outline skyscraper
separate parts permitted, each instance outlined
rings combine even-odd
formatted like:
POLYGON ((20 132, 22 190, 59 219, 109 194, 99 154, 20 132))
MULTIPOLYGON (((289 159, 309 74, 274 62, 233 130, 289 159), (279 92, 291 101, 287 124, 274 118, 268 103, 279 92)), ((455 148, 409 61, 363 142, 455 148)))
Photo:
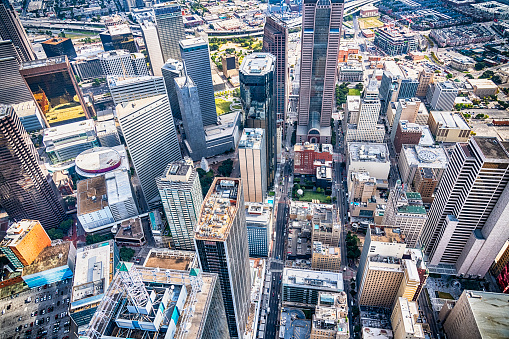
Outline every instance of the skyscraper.
POLYGON ((285 120, 287 110, 289 90, 288 89, 289 84, 288 69, 288 29, 285 22, 274 15, 266 16, 266 20, 264 28, 263 45, 262 51, 272 54, 276 57, 275 68, 275 82, 274 86, 275 96, 275 109, 277 117, 277 121, 281 122, 285 120))
POLYGON ((19 219, 38 219, 45 228, 52 228, 58 226, 65 216, 64 210, 58 193, 50 175, 44 172, 39 163, 39 156, 28 134, 25 130, 15 112, 12 106, 0 105, 0 204, 7 212, 11 218, 19 219))
POLYGON ((245 128, 238 146, 239 152, 239 163, 244 193, 245 201, 250 202, 257 202, 261 203, 264 201, 267 190, 266 152, 264 130, 259 128, 253 129, 249 128, 245 128))
POLYGON ((298 113, 297 142, 330 143, 331 137, 331 131, 330 122, 334 101, 335 86, 337 78, 337 65, 344 4, 343 0, 309 0, 304 2, 303 7, 301 50, 300 95, 298 113))
POLYGON ((186 74, 191 77, 198 90, 201 110, 203 123, 204 126, 213 125, 217 123, 217 115, 215 103, 214 92, 210 62, 210 57, 208 43, 201 38, 194 38, 180 41, 180 51, 186 74))
POLYGON ((113 76, 109 76, 107 79, 110 92, 115 105, 117 105, 128 102, 158 95, 167 95, 164 79, 159 76, 146 76, 142 77, 126 78, 113 76))
POLYGON ((150 21, 144 21, 140 26, 148 55, 150 60, 150 65, 152 70, 152 74, 156 76, 161 76, 162 74, 161 69, 164 65, 164 61, 160 43, 156 25, 150 21))
POLYGON ((509 229, 506 224, 509 217, 509 186, 509 162, 508 143, 499 141, 494 137, 476 137, 471 137, 468 143, 457 143, 451 157, 447 168, 442 177, 425 225, 419 240, 428 256, 431 265, 446 264, 456 269, 458 274, 477 276, 484 276, 509 236, 509 229))
POLYGON ((181 160, 183 161, 173 162, 168 165, 162 176, 156 178, 157 185, 171 233, 176 249, 194 251, 194 228, 198 219, 203 199, 202 191, 198 175, 191 161, 181 160))
POLYGON ((0 0, 0 39, 5 40, 11 40, 16 48, 18 55, 18 63, 35 60, 36 57, 26 33, 20 21, 17 13, 8 0, 0 0))
POLYGON ((265 143, 267 164, 266 168, 267 172, 267 186, 272 186, 275 174, 275 170, 277 165, 276 118, 274 95, 274 74, 276 59, 274 56, 268 53, 254 53, 245 57, 239 70, 241 100, 245 114, 245 126, 249 128, 261 128, 265 130, 264 136, 266 141, 265 143))
POLYGON ((154 6, 154 11, 158 35, 163 57, 163 62, 169 59, 174 59, 181 60, 181 57, 179 47, 179 41, 184 40, 185 38, 185 34, 181 8, 177 5, 172 3, 162 3, 154 6))
POLYGON ((182 157, 177 137, 170 106, 166 95, 158 95, 146 98, 123 103, 116 106, 117 117, 131 157, 134 167, 139 179, 145 200, 149 208, 153 208, 161 202, 155 179, 163 173, 169 163, 182 159, 182 157))
POLYGON ((245 214, 244 198, 241 179, 227 178, 215 178, 203 203, 195 233, 195 242, 202 270, 208 273, 217 273, 219 277, 230 336, 230 338, 242 338, 245 330, 249 312, 250 288, 251 284, 250 277, 248 245, 245 214))
POLYGON ((173 117, 177 119, 182 119, 177 93, 174 80, 179 77, 183 76, 183 66, 182 62, 174 59, 168 59, 161 69, 161 72, 165 82, 166 88, 172 111, 173 117))
POLYGON ((395 75, 389 71, 384 71, 380 87, 381 113, 382 115, 386 114, 388 106, 390 102, 394 102, 400 99, 411 98, 415 97, 416 93, 419 83, 416 79, 410 79, 412 78, 405 79, 401 74, 395 75))
POLYGON ((427 94, 427 98, 433 110, 445 111, 449 111, 453 110, 454 106, 454 102, 456 97, 458 93, 458 89, 454 83, 450 81, 434 84, 430 87, 427 94))
POLYGON ((70 59, 74 59, 77 55, 73 44, 71 38, 55 37, 41 43, 44 51, 47 57, 53 57, 57 56, 66 55, 70 59))
POLYGON ((419 73, 418 83, 419 82, 415 95, 418 97, 425 97, 429 87, 429 85, 433 80, 434 74, 433 70, 425 68, 423 68, 419 73))

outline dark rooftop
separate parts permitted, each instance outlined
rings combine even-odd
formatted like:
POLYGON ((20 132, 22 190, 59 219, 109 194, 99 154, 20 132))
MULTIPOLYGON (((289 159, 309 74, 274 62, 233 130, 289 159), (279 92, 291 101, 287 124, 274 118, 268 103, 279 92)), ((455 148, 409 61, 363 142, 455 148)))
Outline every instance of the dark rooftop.
POLYGON ((509 160, 508 152, 498 139, 494 137, 477 137, 473 137, 475 142, 481 150, 484 156, 488 159, 498 159, 509 160))

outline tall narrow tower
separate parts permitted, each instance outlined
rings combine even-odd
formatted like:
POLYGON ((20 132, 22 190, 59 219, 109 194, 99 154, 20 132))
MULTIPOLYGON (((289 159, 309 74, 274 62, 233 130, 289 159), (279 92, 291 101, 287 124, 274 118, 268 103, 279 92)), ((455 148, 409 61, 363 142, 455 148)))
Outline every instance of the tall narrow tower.
POLYGON ((179 41, 185 39, 185 34, 181 8, 178 4, 167 3, 155 5, 154 8, 155 19, 157 26, 157 30, 163 58, 163 62, 169 59, 174 59, 181 60, 181 57, 179 47, 179 41))
POLYGON ((274 90, 275 108, 278 124, 280 124, 286 120, 286 115, 288 103, 288 97, 289 93, 288 88, 289 83, 288 80, 288 29, 285 22, 273 15, 266 17, 266 22, 264 27, 263 46, 262 51, 270 53, 276 57, 275 68, 275 79, 274 90))
POLYGON ((228 326, 231 338, 243 338, 249 311, 250 290, 251 286, 250 276, 248 244, 245 214, 244 198, 241 179, 227 178, 215 178, 201 208, 200 218, 196 227, 195 236, 196 247, 202 270, 209 273, 216 273, 219 277, 228 326))
POLYGON ((36 57, 26 33, 20 21, 17 13, 8 0, 0 0, 0 40, 11 40, 18 51, 18 63, 35 60, 36 57))
POLYGON ((12 106, 0 105, 0 204, 7 212, 11 218, 20 219, 38 219, 45 228, 52 228, 58 226, 65 216, 64 210, 60 200, 58 192, 50 176, 40 167, 38 154, 28 134, 22 125, 12 106))
POLYGON ((344 0, 305 0, 303 4, 301 51, 300 94, 298 113, 297 142, 330 143, 331 137, 330 121, 334 105, 335 86, 337 79, 337 66, 344 5, 344 0))

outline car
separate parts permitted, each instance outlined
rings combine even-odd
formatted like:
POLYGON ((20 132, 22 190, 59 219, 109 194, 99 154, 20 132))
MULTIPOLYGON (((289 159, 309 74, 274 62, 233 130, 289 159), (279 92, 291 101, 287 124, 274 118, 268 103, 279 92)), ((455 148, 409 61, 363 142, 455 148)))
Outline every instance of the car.
POLYGON ((41 312, 41 315, 43 315, 47 312, 46 311, 44 308, 41 312))
POLYGON ((28 324, 26 324, 25 323, 24 328, 27 328, 28 326, 28 324))
POLYGON ((18 319, 18 321, 22 321, 22 317, 21 315, 18 319))
POLYGON ((70 332, 69 329, 65 329, 63 333, 66 334, 70 332))
POLYGON ((60 315, 61 318, 64 318, 66 316, 66 312, 62 312, 60 315))
POLYGON ((30 325, 30 327, 33 327, 34 323, 35 322, 31 322, 30 325))
POLYGON ((36 326, 38 326, 40 322, 38 321, 40 320, 36 320, 35 323, 36 326))
POLYGON ((39 298, 36 298, 35 301, 35 303, 38 303, 39 302, 39 298))
POLYGON ((31 315, 32 318, 35 314, 35 312, 32 312, 31 315))
POLYGON ((49 315, 46 319, 46 320, 49 324, 50 321, 50 319, 49 315))
POLYGON ((59 318, 59 314, 56 314, 55 316, 55 320, 57 320, 59 318))
POLYGON ((51 300, 52 296, 51 298, 51 295, 48 295, 48 300, 51 300))

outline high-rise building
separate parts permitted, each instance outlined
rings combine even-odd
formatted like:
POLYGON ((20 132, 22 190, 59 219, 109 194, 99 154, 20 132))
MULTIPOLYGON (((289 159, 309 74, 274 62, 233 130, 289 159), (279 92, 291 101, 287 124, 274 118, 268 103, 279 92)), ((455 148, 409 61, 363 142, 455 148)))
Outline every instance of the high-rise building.
POLYGON ((434 75, 434 71, 431 69, 423 68, 419 73, 418 81, 419 83, 415 95, 418 97, 425 97, 428 90, 430 84, 432 83, 434 75))
POLYGON ((104 76, 112 76, 114 75, 126 77, 143 76, 148 76, 149 73, 144 55, 141 53, 131 53, 125 50, 114 50, 99 54, 98 56, 103 75, 104 76))
POLYGON ((40 165, 39 156, 28 134, 22 125, 14 110, 11 106, 0 105, 0 204, 7 212, 11 218, 20 219, 38 219, 44 228, 57 227, 66 215, 59 195, 50 175, 44 172, 40 165))
POLYGON ((444 111, 449 111, 453 110, 454 106, 454 102, 456 97, 458 93, 458 89, 454 83, 450 81, 441 82, 431 85, 427 93, 427 99, 431 106, 433 110, 444 111))
POLYGON ((315 270, 337 272, 341 272, 341 259, 340 248, 336 246, 331 246, 318 241, 313 242, 311 264, 311 268, 315 270))
POLYGON ((416 247, 417 240, 426 221, 427 217, 420 194, 416 192, 411 192, 406 190, 399 180, 398 181, 394 189, 391 190, 389 196, 383 218, 382 224, 400 229, 401 233, 405 236, 405 240, 408 247, 412 248, 416 247))
POLYGON ((274 97, 274 74, 276 59, 273 55, 266 53, 254 53, 245 57, 240 67, 239 76, 241 96, 241 100, 245 114, 245 126, 249 128, 260 128, 264 129, 265 145, 267 165, 266 164, 267 176, 267 186, 272 186, 274 178, 277 161, 276 122, 276 117, 274 97))
POLYGON ((264 130, 259 128, 254 129, 246 128, 243 132, 238 148, 239 152, 239 163, 245 200, 247 202, 264 202, 267 191, 266 150, 264 130))
POLYGON ((196 85, 198 91, 203 123, 204 126, 213 125, 217 123, 217 115, 215 103, 214 90, 211 71, 209 50, 208 43, 201 38, 194 38, 180 41, 180 53, 184 64, 185 72, 193 81, 196 85))
POLYGON ((286 120, 286 113, 288 108, 289 84, 288 53, 288 29, 286 23, 274 15, 266 16, 266 20, 264 28, 263 43, 262 51, 274 55, 276 59, 275 65, 274 78, 275 79, 274 90, 275 109, 278 123, 286 120))
POLYGON ((338 293, 319 292, 318 304, 315 309, 315 312, 312 319, 312 325, 310 339, 346 339, 350 338, 349 330, 348 311, 348 302, 346 292, 342 291, 338 293))
POLYGON ((333 0, 326 2, 315 0, 310 0, 303 3, 303 10, 301 48, 300 95, 298 114, 297 142, 330 143, 332 133, 331 132, 330 121, 334 104, 335 86, 337 78, 337 65, 340 41, 340 34, 342 25, 344 0, 333 0))
POLYGON ((403 297, 399 297, 396 301, 391 317, 391 323, 394 335, 394 339, 425 339, 425 333, 423 328, 423 324, 418 322, 419 314, 419 309, 417 303, 409 300, 403 297))
POLYGON ((164 79, 172 111, 173 117, 180 120, 182 119, 175 83, 175 79, 184 75, 182 62, 174 59, 168 59, 161 69, 161 73, 164 79))
POLYGON ((160 203, 160 198, 155 178, 161 175, 169 163, 182 159, 180 147, 177 137, 170 106, 166 95, 158 95, 152 97, 126 102, 116 106, 117 117, 124 137, 137 175, 139 179, 145 200, 151 209, 160 203))
POLYGON ((273 218, 272 209, 269 204, 261 203, 246 203, 246 224, 248 236, 249 252, 249 257, 268 257, 272 233, 272 228, 273 218))
POLYGON ((406 99, 400 99, 396 102, 391 102, 388 107, 387 112, 387 124, 390 128, 391 134, 391 140, 394 142, 396 132, 400 120, 405 120, 411 123, 416 123, 422 125, 427 125, 429 115, 423 103, 419 99, 415 98, 408 98, 406 99))
POLYGON ((238 67, 239 69, 238 59, 237 55, 233 54, 226 54, 221 57, 223 75, 227 78, 231 78, 233 76, 237 76, 238 74, 238 67))
POLYGON ((166 217, 176 249, 195 251, 194 238, 194 229, 199 217, 200 210, 203 200, 202 190, 197 172, 193 167, 193 163, 189 159, 170 163, 161 177, 156 178, 156 181, 166 217))
POLYGON ((506 221, 509 216, 508 200, 509 196, 509 155, 507 143, 498 141, 495 137, 476 137, 471 138, 468 143, 457 143, 450 158, 449 164, 442 178, 419 241, 424 247, 425 252, 429 257, 430 265, 449 265, 460 274, 476 276, 484 276, 509 237, 509 230, 506 226, 506 221))
POLYGON ((150 62, 151 69, 154 76, 162 76, 161 68, 163 67, 165 61, 164 61, 158 34, 156 25, 150 21, 145 21, 140 24, 141 29, 143 38, 145 42, 145 46, 147 51, 150 62))
POLYGON ((35 60, 36 57, 27 35, 20 21, 18 14, 11 4, 9 0, 0 0, 0 40, 11 40, 16 48, 18 56, 16 60, 20 63, 35 60))
MULTIPOLYGON (((181 7, 173 3, 162 3, 154 6, 154 12, 159 40, 161 47, 163 58, 163 62, 169 59, 174 59, 181 60, 181 54, 179 48, 179 42, 185 39, 184 23, 183 22, 181 7)), ((202 61, 209 59, 202 59, 202 61)))
POLYGON ((147 98, 154 96, 161 95, 167 96, 166 88, 163 77, 157 76, 150 76, 127 78, 112 76, 107 78, 107 80, 110 92, 115 105, 126 103, 136 100, 147 98))
POLYGON ((417 50, 418 42, 415 34, 411 33, 403 32, 403 30, 399 30, 394 28, 388 27, 383 27, 376 30, 374 44, 381 49, 386 52, 388 56, 403 55, 413 51, 417 50))
MULTIPOLYGON (((405 120, 400 120, 397 126, 397 128, 393 127, 393 130, 396 130, 393 142, 393 146, 396 154, 399 154, 401 150, 403 145, 417 145, 422 142, 423 138, 424 128, 425 127, 414 123, 410 123, 409 121, 405 120)), ((433 144, 434 142, 431 137, 431 132, 429 135, 432 141, 429 144, 433 144)))
POLYGON ((42 46, 45 53, 48 58, 63 55, 67 55, 68 59, 74 59, 77 55, 71 39, 69 38, 58 37, 54 37, 41 43, 42 46))
POLYGON ((346 137, 346 141, 350 142, 354 141, 359 142, 374 142, 379 143, 383 142, 385 134, 385 129, 382 124, 378 124, 378 120, 380 112, 380 103, 378 87, 376 79, 371 78, 365 90, 364 96, 361 101, 356 122, 350 119, 350 123, 348 126, 346 137))
POLYGON ((243 337, 248 318, 251 283, 250 275, 247 231, 245 225, 245 215, 244 198, 241 180, 230 178, 215 178, 203 203, 195 233, 195 242, 202 269, 205 272, 218 274, 221 288, 229 331, 231 339, 243 337))
POLYGON ((412 98, 415 97, 419 82, 415 79, 405 78, 403 74, 399 68, 395 69, 398 65, 390 65, 389 69, 400 74, 393 74, 391 71, 387 70, 383 73, 380 87, 381 113, 382 115, 386 114, 390 102, 394 102, 400 99, 412 98))
POLYGON ((127 23, 118 23, 116 24, 108 25, 106 31, 99 34, 103 47, 105 51, 122 50, 126 50, 132 53, 138 52, 137 48, 131 29, 127 23))

